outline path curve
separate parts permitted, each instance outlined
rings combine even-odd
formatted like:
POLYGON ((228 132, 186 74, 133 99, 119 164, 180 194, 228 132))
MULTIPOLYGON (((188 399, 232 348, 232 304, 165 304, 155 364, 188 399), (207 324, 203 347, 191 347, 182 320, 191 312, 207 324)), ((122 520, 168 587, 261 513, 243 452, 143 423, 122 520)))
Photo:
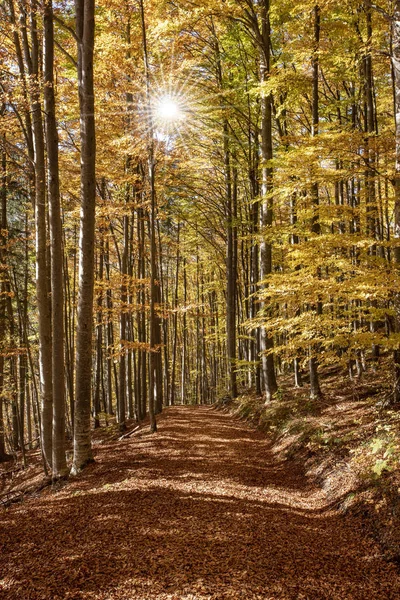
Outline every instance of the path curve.
POLYGON ((144 432, 135 438, 96 447, 96 463, 56 494, 50 493, 14 506, 0 514, 0 598, 6 600, 153 600, 297 599, 379 600, 400 598, 400 579, 394 567, 382 560, 378 547, 364 537, 357 521, 343 518, 328 508, 323 492, 312 485, 288 463, 277 463, 266 437, 227 415, 207 407, 172 407, 161 416, 159 432, 153 436, 144 432))

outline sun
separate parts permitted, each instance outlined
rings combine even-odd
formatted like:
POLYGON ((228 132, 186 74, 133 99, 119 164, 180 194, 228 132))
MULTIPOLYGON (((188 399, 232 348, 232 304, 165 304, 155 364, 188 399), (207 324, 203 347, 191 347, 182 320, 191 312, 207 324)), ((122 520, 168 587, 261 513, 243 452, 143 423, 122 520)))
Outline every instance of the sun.
POLYGON ((156 115, 160 120, 170 122, 178 120, 182 115, 181 110, 179 106, 177 101, 173 98, 166 96, 158 100, 156 108, 156 115))
POLYGON ((171 93, 162 93, 155 96, 152 103, 152 110, 155 128, 158 132, 168 132, 168 134, 177 133, 186 117, 186 105, 184 97, 182 95, 171 93))

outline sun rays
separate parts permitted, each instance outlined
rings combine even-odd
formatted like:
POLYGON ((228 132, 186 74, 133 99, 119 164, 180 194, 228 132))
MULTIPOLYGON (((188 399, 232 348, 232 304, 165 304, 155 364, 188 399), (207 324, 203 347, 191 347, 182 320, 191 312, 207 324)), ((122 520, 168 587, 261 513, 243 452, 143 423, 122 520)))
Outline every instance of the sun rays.
POLYGON ((156 160, 159 164, 167 161, 174 156, 174 162, 178 157, 183 160, 201 155, 208 148, 221 136, 220 124, 222 111, 230 108, 230 91, 219 89, 196 60, 183 60, 179 52, 175 52, 175 41, 171 40, 168 54, 164 54, 161 61, 157 56, 152 56, 148 76, 150 85, 146 86, 145 75, 140 64, 120 88, 102 98, 97 105, 96 115, 99 122, 103 122, 105 127, 111 126, 111 121, 120 131, 120 148, 131 155, 141 156, 152 139, 156 160))
POLYGON ((183 117, 183 113, 181 111, 178 103, 175 99, 168 96, 163 96, 159 101, 156 106, 156 118, 163 122, 170 123, 174 121, 183 117))

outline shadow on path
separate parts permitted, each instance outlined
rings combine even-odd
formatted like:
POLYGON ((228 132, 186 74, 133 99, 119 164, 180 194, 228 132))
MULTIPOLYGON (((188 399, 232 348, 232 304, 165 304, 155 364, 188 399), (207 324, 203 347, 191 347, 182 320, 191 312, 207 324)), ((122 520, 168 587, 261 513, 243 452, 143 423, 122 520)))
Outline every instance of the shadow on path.
POLYGON ((0 598, 10 600, 108 599, 195 600, 235 598, 242 599, 369 599, 400 598, 400 580, 393 567, 382 561, 375 546, 363 537, 359 523, 341 517, 329 510, 322 492, 310 484, 302 473, 293 471, 293 464, 274 462, 269 440, 226 415, 205 407, 172 407, 160 419, 160 431, 155 437, 142 433, 140 437, 98 447, 98 462, 56 494, 49 493, 3 512, 0 527, 0 598))

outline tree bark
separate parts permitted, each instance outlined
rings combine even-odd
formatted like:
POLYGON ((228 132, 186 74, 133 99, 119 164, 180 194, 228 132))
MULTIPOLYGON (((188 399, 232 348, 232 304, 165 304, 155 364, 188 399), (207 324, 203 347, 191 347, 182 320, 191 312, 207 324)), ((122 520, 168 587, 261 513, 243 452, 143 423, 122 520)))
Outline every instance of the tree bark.
MULTIPOLYGON (((392 61, 394 84, 395 127, 395 140, 396 144, 395 157, 395 166, 394 189, 395 196, 394 215, 394 233, 395 247, 393 252, 396 271, 400 271, 400 0, 396 0, 394 7, 394 13, 392 25, 392 61)), ((396 403, 400 402, 400 346, 394 349, 394 374, 393 401, 396 403)), ((395 332, 400 335, 400 294, 396 292, 394 296, 395 322, 395 332)))
MULTIPOLYGON (((236 319, 237 277, 237 226, 236 222, 237 216, 237 172, 236 167, 232 167, 232 182, 228 182, 232 192, 227 195, 227 217, 228 221, 227 232, 227 285, 226 302, 227 314, 226 318, 227 326, 227 347, 229 374, 229 385, 232 398, 236 398, 238 394, 236 370, 237 351, 236 346, 236 330, 237 326, 236 319)), ((229 158, 228 154, 228 165, 226 165, 230 172, 229 158)))
POLYGON ((51 265, 51 287, 52 291, 51 302, 52 328, 52 384, 53 406, 52 451, 52 474, 53 480, 65 477, 68 473, 65 450, 65 369, 64 362, 63 289, 63 261, 62 238, 61 209, 59 179, 58 137, 55 108, 54 77, 54 33, 52 0, 46 0, 44 7, 44 99, 46 134, 48 181, 51 265))
POLYGON ((180 254, 180 224, 178 221, 177 232, 177 246, 176 261, 175 280, 174 303, 173 330, 173 339, 172 362, 171 382, 170 389, 170 404, 172 407, 175 403, 175 384, 177 356, 178 325, 178 303, 179 299, 178 295, 179 285, 179 276, 180 254))
POLYGON ((31 52, 29 49, 26 32, 25 23, 23 29, 25 62, 32 80, 30 91, 34 153, 35 177, 35 238, 36 260, 36 289, 39 330, 39 362, 41 401, 41 431, 43 454, 48 465, 52 466, 52 428, 53 410, 52 387, 52 346, 51 313, 48 276, 47 238, 46 213, 46 188, 45 149, 42 114, 38 82, 39 78, 39 58, 40 60, 37 15, 37 4, 34 0, 31 5, 31 21, 30 25, 31 41, 31 52))
POLYGON ((5 396, 4 375, 4 368, 5 364, 3 343, 5 338, 6 328, 6 295, 5 278, 7 239, 6 235, 7 227, 7 166, 5 146, 5 134, 2 138, 1 185, 0 195, 1 207, 1 221, 0 244, 0 261, 2 270, 1 275, 0 302, 0 396, 0 462, 4 461, 12 457, 6 453, 5 442, 5 435, 3 406, 3 400, 5 396))
MULTIPOLYGON (((318 57, 320 33, 320 9, 317 4, 314 8, 314 48, 312 60, 313 83, 312 102, 312 137, 318 136, 319 118, 319 57, 318 57)), ((310 348, 309 370, 310 374, 310 397, 317 400, 321 395, 318 371, 318 358, 314 349, 310 348)), ((319 191, 318 182, 312 183, 312 207, 313 211, 312 218, 311 229, 314 234, 319 235, 321 230, 320 226, 319 211, 319 191)), ((322 304, 319 299, 316 304, 316 313, 318 316, 322 315, 322 304)), ((319 270, 317 276, 321 276, 319 270)))
MULTIPOLYGON (((100 426, 99 414, 101 410, 100 398, 102 385, 103 361, 103 330, 102 317, 103 289, 101 286, 97 299, 97 311, 96 334, 96 363, 95 388, 93 405, 94 419, 94 428, 99 428, 100 426)), ((100 241, 99 254, 98 279, 101 285, 103 281, 104 265, 104 232, 103 229, 100 233, 100 241)))
POLYGON ((76 473, 93 461, 90 428, 91 389, 93 310, 95 221, 95 161, 96 151, 94 105, 93 62, 94 48, 95 0, 75 0, 76 16, 76 33, 78 45, 78 79, 80 118, 81 162, 81 206, 79 248, 79 271, 76 350, 76 382, 74 428, 74 454, 72 472, 76 473))
POLYGON ((121 264, 121 274, 122 280, 120 290, 121 309, 120 320, 120 348, 119 371, 119 392, 118 415, 119 430, 122 432, 126 430, 126 402, 127 394, 126 386, 127 358, 128 356, 125 343, 127 336, 127 287, 128 263, 129 241, 129 217, 126 213, 123 218, 123 230, 124 234, 123 241, 123 248, 121 264))
MULTIPOLYGON (((270 163, 273 157, 272 140, 272 117, 271 94, 263 92, 261 100, 261 144, 262 172, 260 218, 261 241, 260 246, 260 291, 265 293, 268 286, 266 282, 268 275, 272 273, 272 243, 266 238, 270 233, 273 220, 273 201, 271 196, 273 189, 273 171, 270 163)), ((273 353, 273 339, 268 333, 265 327, 260 327, 260 337, 262 357, 262 366, 263 380, 267 403, 271 401, 278 388, 276 378, 273 353)), ((270 0, 262 0, 261 5, 261 30, 260 75, 261 83, 267 83, 270 73, 271 33, 269 16, 270 6, 270 0)), ((264 318, 267 318, 267 314, 270 309, 264 299, 260 304, 264 318)))
POLYGON ((155 178, 154 135, 153 124, 150 101, 150 90, 149 67, 145 19, 143 1, 144 0, 140 0, 141 21, 142 29, 143 50, 146 82, 146 99, 147 105, 149 126, 148 155, 148 175, 150 191, 150 298, 150 344, 149 367, 149 406, 150 428, 151 432, 157 432, 156 414, 155 410, 157 402, 157 391, 156 352, 160 350, 155 347, 157 336, 156 328, 159 324, 155 310, 155 306, 157 294, 156 287, 157 268, 156 265, 156 201, 155 178))
MULTIPOLYGON (((229 124, 223 103, 221 107, 222 115, 223 153, 225 188, 225 204, 224 208, 226 220, 226 254, 225 258, 226 264, 226 349, 228 373, 228 384, 229 392, 232 398, 237 398, 237 388, 236 365, 237 358, 236 343, 236 298, 237 276, 237 227, 236 223, 237 199, 237 188, 233 190, 233 176, 232 155, 229 140, 229 124)), ((224 90, 224 81, 221 54, 217 35, 213 27, 216 62, 216 72, 217 82, 222 95, 224 90)))
POLYGON ((144 209, 140 206, 137 210, 137 226, 138 248, 138 261, 137 266, 138 278, 140 282, 139 290, 137 294, 138 311, 137 312, 137 323, 139 347, 138 356, 138 378, 137 409, 139 421, 143 420, 146 414, 147 394, 147 367, 146 352, 144 348, 147 339, 146 334, 145 309, 146 295, 144 286, 145 272, 144 229, 144 209))

